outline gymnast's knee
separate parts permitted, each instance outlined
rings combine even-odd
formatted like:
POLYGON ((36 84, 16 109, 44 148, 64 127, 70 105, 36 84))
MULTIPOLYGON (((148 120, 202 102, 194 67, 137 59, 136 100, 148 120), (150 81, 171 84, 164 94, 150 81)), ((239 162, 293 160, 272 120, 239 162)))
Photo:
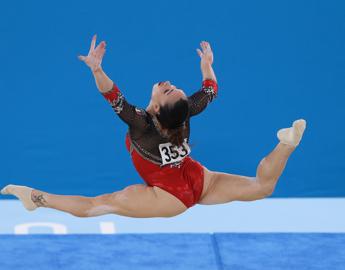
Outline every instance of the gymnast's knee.
POLYGON ((266 183, 264 184, 260 184, 261 188, 260 186, 260 196, 262 199, 265 198, 270 197, 273 193, 275 189, 275 185, 270 183, 266 183))

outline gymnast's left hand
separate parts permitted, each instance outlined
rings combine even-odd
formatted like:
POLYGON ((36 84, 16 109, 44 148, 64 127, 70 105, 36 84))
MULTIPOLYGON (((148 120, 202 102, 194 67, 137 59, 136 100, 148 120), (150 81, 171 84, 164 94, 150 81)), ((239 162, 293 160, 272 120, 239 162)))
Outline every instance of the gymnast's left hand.
POLYGON ((90 49, 87 56, 83 56, 81 55, 77 57, 82 61, 90 68, 92 72, 97 72, 95 71, 101 70, 101 65, 103 57, 105 53, 105 50, 106 44, 103 40, 96 48, 96 41, 97 37, 98 36, 94 35, 91 42, 90 49))
POLYGON ((204 41, 203 40, 200 44, 200 46, 202 50, 198 49, 197 48, 197 52, 201 59, 201 64, 202 68, 204 66, 212 65, 214 57, 213 56, 213 52, 211 46, 208 42, 204 41))

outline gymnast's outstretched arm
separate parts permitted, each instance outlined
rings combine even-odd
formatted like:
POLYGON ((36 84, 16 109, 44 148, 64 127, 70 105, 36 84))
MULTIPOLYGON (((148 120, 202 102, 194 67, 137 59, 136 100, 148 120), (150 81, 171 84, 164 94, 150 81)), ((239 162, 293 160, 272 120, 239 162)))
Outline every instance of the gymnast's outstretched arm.
POLYGON ((190 112, 190 116, 194 116, 204 111, 208 104, 213 101, 213 100, 217 95, 218 90, 218 86, 216 76, 212 66, 213 64, 213 53, 210 44, 204 41, 199 44, 202 50, 196 49, 201 59, 200 64, 203 80, 201 90, 196 92, 192 95, 188 97, 189 108, 190 112))
MULTIPOLYGON (((168 217, 180 214, 187 209, 185 205, 171 194, 157 187, 151 187, 141 184, 128 186, 123 190, 94 197, 59 195, 53 194, 23 186, 9 185, 1 190, 1 194, 6 195, 12 194, 20 199, 26 209, 31 211, 39 207, 46 207, 66 212, 79 217, 90 217, 108 214, 115 214, 134 217, 168 217)), ((105 51, 106 42, 101 42, 95 49, 96 39, 95 35, 92 40, 90 49, 87 56, 80 56, 79 59, 85 62, 90 68, 95 78, 96 84, 99 90, 109 102, 120 118, 130 126, 137 125, 145 125, 145 115, 137 112, 135 107, 127 102, 117 87, 101 68, 101 64, 105 51)))
POLYGON ((203 80, 207 80, 208 79, 217 82, 216 76, 212 67, 214 58, 213 53, 211 47, 209 43, 205 41, 204 41, 200 43, 202 50, 198 49, 197 50, 199 57, 200 55, 201 60, 200 65, 203 78, 203 80))
POLYGON ((102 68, 101 64, 106 50, 106 44, 103 40, 96 48, 96 34, 92 39, 90 48, 89 52, 87 56, 79 56, 79 59, 85 63, 91 70, 95 80, 97 88, 112 107, 115 113, 130 127, 135 127, 140 129, 144 129, 147 125, 147 116, 144 110, 136 107, 128 102, 125 98, 123 94, 117 86, 107 75, 102 68))
POLYGON ((113 84, 113 82, 105 73, 102 69, 102 66, 101 66, 104 54, 105 54, 106 49, 106 45, 105 41, 102 41, 96 48, 96 40, 97 36, 95 34, 92 39, 89 51, 87 56, 84 56, 80 55, 79 58, 82 61, 90 68, 95 78, 96 84, 100 92, 104 93, 108 91, 112 88, 113 84))

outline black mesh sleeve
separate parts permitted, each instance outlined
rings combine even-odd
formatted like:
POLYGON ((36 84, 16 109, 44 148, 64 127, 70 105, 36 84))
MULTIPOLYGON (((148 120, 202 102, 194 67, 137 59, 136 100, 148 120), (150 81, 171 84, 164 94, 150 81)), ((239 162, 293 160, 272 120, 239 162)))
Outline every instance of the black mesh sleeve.
POLYGON ((148 124, 147 119, 147 112, 143 109, 134 106, 127 102, 124 96, 120 91, 118 87, 113 83, 113 88, 109 91, 102 94, 105 98, 110 104, 115 112, 120 118, 122 120, 126 123, 131 127, 141 128, 145 128, 148 124))
POLYGON ((218 90, 218 86, 216 81, 211 80, 204 80, 202 84, 202 88, 199 91, 188 97, 189 106, 190 112, 190 116, 193 116, 198 114, 201 113, 214 98, 217 97, 218 90))

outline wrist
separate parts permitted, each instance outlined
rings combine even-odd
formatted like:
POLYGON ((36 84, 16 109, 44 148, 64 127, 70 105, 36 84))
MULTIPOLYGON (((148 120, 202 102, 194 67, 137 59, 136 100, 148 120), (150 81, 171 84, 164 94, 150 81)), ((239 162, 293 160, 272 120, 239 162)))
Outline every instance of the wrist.
POLYGON ((93 74, 100 73, 102 71, 102 67, 100 66, 99 66, 95 68, 90 68, 93 74))
POLYGON ((208 62, 201 62, 201 69, 207 69, 212 68, 212 63, 208 62))

